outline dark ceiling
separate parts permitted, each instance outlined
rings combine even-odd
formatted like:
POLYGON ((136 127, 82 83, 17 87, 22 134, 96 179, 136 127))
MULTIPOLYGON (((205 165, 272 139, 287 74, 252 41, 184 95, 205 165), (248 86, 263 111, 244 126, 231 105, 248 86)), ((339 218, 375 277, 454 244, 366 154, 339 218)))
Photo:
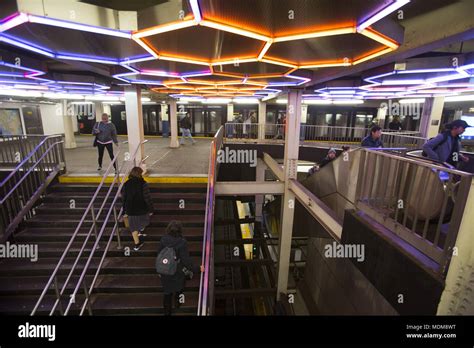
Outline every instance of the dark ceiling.
POLYGON ((167 0, 82 0, 79 2, 87 3, 93 5, 99 6, 121 11, 137 11, 141 10, 157 5, 167 2, 167 0))

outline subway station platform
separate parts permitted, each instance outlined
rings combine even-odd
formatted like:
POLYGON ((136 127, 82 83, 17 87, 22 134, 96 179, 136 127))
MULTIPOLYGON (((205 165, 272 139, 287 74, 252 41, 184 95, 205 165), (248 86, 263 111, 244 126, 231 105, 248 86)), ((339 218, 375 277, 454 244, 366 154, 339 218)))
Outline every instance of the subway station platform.
MULTIPOLYGON (((474 316, 474 25, 472 0, 57 0, 2 0, 0 7, 0 317, 15 318, 52 316, 60 322, 63 316, 89 316, 89 328, 77 327, 80 334, 100 329, 106 332, 93 337, 136 338, 143 331, 159 340, 168 332, 162 321, 151 322, 160 330, 143 329, 132 320, 125 330, 92 325, 95 316, 218 316, 217 321, 206 323, 202 337, 214 336, 223 317, 256 316, 345 316, 344 322, 327 320, 342 338, 354 344, 350 330, 358 324, 366 335, 382 331, 359 318, 368 316, 380 325, 384 316, 450 320, 456 316, 474 316), (118 137, 112 160, 105 149, 100 171, 95 140, 107 145, 118 137), (180 140, 190 133, 196 143, 180 140), (174 250, 177 257, 163 255, 174 250)), ((260 325, 251 321, 223 330, 249 342, 247 331, 263 332, 260 325)), ((311 331, 286 330, 294 336, 309 335, 315 344, 326 331, 319 321, 311 331)), ((411 330, 387 320, 387 327, 402 336, 411 330)), ((262 340, 281 334, 276 325, 261 335, 262 340)), ((183 330, 184 319, 169 322, 183 330)), ((186 332, 176 339, 196 338, 186 332)))
MULTIPOLYGON (((194 146, 188 141, 176 149, 169 148, 169 138, 157 137, 144 137, 148 141, 144 144, 146 154, 150 157, 146 159, 147 181, 154 183, 206 183, 209 164, 209 150, 211 138, 197 138, 194 146)), ((97 160, 97 148, 92 146, 93 136, 81 135, 75 137, 77 147, 72 149, 65 149, 66 173, 60 176, 60 182, 69 183, 98 183, 110 162, 109 156, 105 150, 103 162, 103 170, 99 172, 97 160)), ((118 136, 119 146, 114 146, 114 154, 120 151, 122 159, 129 150, 125 136, 118 136)), ((119 167, 123 164, 123 160, 118 159, 119 167)))

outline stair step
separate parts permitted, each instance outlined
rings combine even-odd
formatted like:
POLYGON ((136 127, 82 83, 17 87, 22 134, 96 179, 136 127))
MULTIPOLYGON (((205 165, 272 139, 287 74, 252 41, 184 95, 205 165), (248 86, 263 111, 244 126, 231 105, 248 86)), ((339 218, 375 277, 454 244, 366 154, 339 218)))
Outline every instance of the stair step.
MULTIPOLYGON (((135 273, 151 274, 155 274, 155 261, 156 257, 133 257, 141 252, 132 252, 130 257, 106 257, 103 266, 101 270, 101 274, 137 274, 135 273)), ((24 276, 31 275, 51 275, 57 264, 59 258, 39 258, 36 262, 32 262, 28 259, 5 259, 0 262, 0 276, 13 276, 20 275, 24 276)), ((76 258, 66 258, 63 264, 59 270, 59 275, 68 274, 76 258)), ((101 254, 98 250, 98 257, 93 257, 88 270, 88 274, 92 274, 96 271, 100 261, 101 254)), ((80 260, 76 269, 78 273, 82 270, 86 260, 80 260)), ((201 262, 201 257, 197 256, 192 256, 193 262, 198 266, 201 262)))
MULTIPOLYGON (((133 276, 125 275, 99 275, 94 289, 94 293, 122 293, 126 292, 133 293, 138 293, 156 291, 162 291, 162 286, 160 278, 157 274, 134 274, 133 276)), ((20 293, 24 295, 40 295, 49 280, 49 276, 19 276, 17 277, 0 277, 0 296, 11 296, 20 293)), ((200 277, 196 276, 186 282, 185 290, 192 291, 197 291, 199 288, 200 277)), ((79 276, 73 276, 66 287, 66 291, 71 291, 76 286, 79 276)), ((65 276, 59 278, 58 285, 61 290, 65 280, 65 276)), ((86 284, 90 285, 94 276, 86 276, 86 284)), ((54 289, 52 285, 48 294, 54 295, 54 289)))
MULTIPOLYGON (((42 215, 37 215, 24 223, 25 226, 30 227, 41 227, 47 225, 53 227, 77 227, 79 219, 67 214, 62 215, 40 214, 42 215)), ((154 227, 167 226, 171 220, 177 220, 182 222, 183 226, 198 227, 204 226, 205 215, 203 214, 195 215, 197 214, 184 214, 180 215, 153 215, 150 220, 150 227, 154 227)), ((92 226, 92 220, 89 218, 83 222, 83 227, 88 227, 92 226)), ((114 222, 111 218, 107 224, 108 227, 113 227, 114 222)), ((100 228, 102 225, 103 219, 99 218, 98 221, 100 228)))
MULTIPOLYGON (((153 292, 149 293, 143 293, 138 296, 134 294, 94 294, 91 298, 91 302, 94 315, 124 315, 157 314, 163 314, 163 310, 162 306, 163 302, 163 294, 160 292, 153 292)), ((185 313, 196 316, 198 303, 198 292, 185 292, 183 293, 184 297, 184 302, 179 309, 174 309, 175 312, 180 313, 185 313)))
MULTIPOLYGON (((68 228, 48 228, 43 225, 40 227, 28 227, 14 236, 17 243, 28 243, 44 241, 69 241, 74 232, 76 227, 68 228)), ((203 231, 203 227, 185 227, 183 230, 183 236, 189 241, 202 241, 203 231)), ((166 232, 166 227, 147 227, 145 233, 147 234, 146 241, 159 241, 166 232)), ((121 230, 121 240, 124 242, 130 242, 133 240, 130 232, 123 227, 121 230)), ((78 241, 83 241, 89 232, 89 228, 81 228, 76 237, 78 241)))
MULTIPOLYGON (((68 243, 64 242, 42 242, 38 244, 38 257, 60 257, 63 253, 68 243)), ((134 245, 131 240, 122 242, 122 248, 118 250, 118 244, 116 241, 112 241, 106 256, 110 257, 118 257, 125 256, 125 252, 130 252, 134 245), (130 249, 125 250, 125 246, 130 249)), ((148 241, 146 236, 142 239, 145 243, 137 256, 144 257, 144 256, 151 257, 156 256, 159 244, 159 241, 148 241)), ((191 256, 199 256, 202 252, 202 243, 196 242, 188 241, 188 249, 191 256)), ((76 258, 83 245, 82 241, 77 243, 73 243, 68 253, 68 256, 76 258)), ((95 238, 91 237, 92 241, 88 242, 82 254, 83 258, 89 255, 95 242, 95 238)), ((103 248, 106 244, 105 240, 98 245, 103 248)), ((102 249, 98 249, 97 252, 101 252, 102 249)))
MULTIPOLYGON (((151 192, 203 192, 205 193, 207 189, 207 186, 202 184, 148 184, 151 192)), ((97 189, 98 185, 76 184, 56 184, 48 187, 48 192, 76 192, 78 191, 94 193, 97 189)), ((107 184, 103 186, 101 190, 107 190, 111 186, 107 184)), ((115 187, 111 190, 117 192, 115 187)))
MULTIPOLYGON (((163 314, 163 294, 159 291, 146 293, 136 294, 93 294, 90 301, 93 311, 93 315, 132 315, 153 314, 158 315, 163 314)), ((17 296, 8 296, 0 297, 0 313, 8 315, 29 315, 34 307, 38 300, 38 296, 30 295, 21 295, 17 296)), ((179 309, 173 309, 173 312, 191 315, 196 315, 198 302, 198 291, 184 291, 184 302, 179 309)), ((55 295, 46 295, 36 313, 38 315, 48 315, 56 299, 55 295)), ((84 299, 83 295, 77 294, 76 301, 72 308, 69 315, 77 315, 80 307, 83 303, 84 299)), ((64 309, 70 298, 64 298, 62 304, 64 309)), ((54 314, 59 315, 59 308, 54 314)), ((85 313, 87 316, 87 309, 85 313)))
MULTIPOLYGON (((155 270, 155 260, 160 239, 166 232, 166 227, 171 220, 179 220, 184 224, 183 235, 188 241, 189 254, 197 266, 202 260, 202 243, 205 215, 207 186, 202 184, 149 184, 155 210, 150 226, 146 230, 145 245, 137 252, 133 251, 133 241, 130 231, 120 223, 120 233, 122 249, 117 249, 118 244, 116 238, 112 241, 90 298, 93 309, 93 315, 158 315, 163 314, 162 302, 163 298, 161 280, 155 270), (130 257, 125 252, 124 247, 130 247, 130 257), (179 208, 184 199, 185 208, 179 208)), ((14 235, 15 242, 25 244, 37 244, 39 253, 37 262, 21 258, 0 259, 0 314, 29 315, 37 301, 76 229, 80 220, 97 189, 97 185, 77 184, 54 184, 47 189, 47 195, 41 199, 41 204, 35 208, 35 216, 22 224, 22 230, 14 235), (75 202, 75 209, 69 208, 72 198, 75 202)), ((79 230, 68 254, 58 273, 58 283, 61 288, 92 226, 90 214, 79 230)), ((175 315, 196 315, 200 277, 196 274, 193 279, 185 283, 185 303, 175 311, 175 315)), ((92 233, 62 298, 63 308, 69 301, 69 296, 77 282, 95 242, 95 235, 92 233)), ((99 249, 95 251, 85 278, 86 284, 90 285, 100 263, 103 252, 114 222, 111 218, 105 230, 99 249)), ((50 287, 37 313, 39 315, 47 315, 56 299, 54 288, 50 287)), ((104 186, 97 195, 94 210, 97 216, 100 205, 104 202, 109 186, 104 186)), ((99 229, 117 191, 114 187, 104 206, 104 210, 98 220, 99 229)), ((69 314, 77 315, 85 297, 79 292, 69 314)), ((121 199, 119 196, 116 202, 117 209, 121 207, 121 199)), ((54 313, 59 316, 59 310, 54 313)))
MULTIPOLYGON (((75 215, 83 215, 89 204, 84 202, 75 205, 75 208, 70 208, 69 204, 59 203, 47 203, 40 206, 35 209, 37 215, 43 214, 60 215, 64 214, 75 215)), ((178 213, 183 214, 198 213, 203 214, 205 211, 205 204, 193 203, 185 204, 182 209, 179 204, 162 203, 158 204, 154 203, 154 214, 161 215, 161 214, 178 213)), ((112 205, 109 203, 105 204, 102 211, 106 214, 112 205)), ((101 204, 97 204, 93 211, 97 214, 99 211, 101 204)), ((117 210, 118 212, 121 208, 121 204, 116 204, 117 210)))
MULTIPOLYGON (((179 199, 194 198, 199 198, 201 199, 206 197, 206 192, 189 192, 150 192, 151 197, 154 199, 161 199, 159 198, 167 199, 171 199, 175 198, 179 199)), ((88 192, 76 191, 78 192, 54 192, 47 195, 46 197, 58 197, 62 198, 64 197, 69 198, 80 197, 78 198, 87 197, 92 198, 94 193, 88 192)), ((102 189, 96 197, 96 199, 103 198, 107 197, 107 191, 103 192, 102 193, 102 189)), ((113 198, 115 194, 109 194, 109 198, 113 198)))

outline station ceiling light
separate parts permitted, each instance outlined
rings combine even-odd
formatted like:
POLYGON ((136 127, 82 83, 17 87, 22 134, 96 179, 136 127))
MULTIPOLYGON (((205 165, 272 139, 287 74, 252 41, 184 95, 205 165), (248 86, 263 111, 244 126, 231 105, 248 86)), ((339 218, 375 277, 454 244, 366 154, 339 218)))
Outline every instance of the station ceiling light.
MULTIPOLYGON (((302 86, 311 80, 307 77, 298 76, 296 70, 352 66, 393 51, 399 47, 399 42, 383 33, 374 24, 406 4, 409 0, 374 1, 369 7, 366 17, 342 21, 329 26, 320 22, 297 24, 294 28, 273 34, 246 25, 245 20, 220 17, 216 11, 212 17, 209 11, 209 4, 200 0, 187 0, 191 11, 184 19, 134 31, 120 30, 20 12, 3 19, 0 23, 0 41, 54 59, 71 60, 113 65, 114 72, 113 77, 127 84, 143 84, 153 86, 155 92, 199 97, 224 98, 244 97, 248 98, 267 97, 256 91, 274 87, 302 86), (318 43, 322 40, 344 39, 351 41, 352 35, 371 44, 349 57, 327 57, 309 61, 288 55, 292 50, 284 48, 297 43, 318 43), (166 47, 166 41, 156 43, 167 35, 185 35, 189 31, 206 33, 220 31, 240 42, 247 42, 249 45, 229 45, 227 54, 202 53, 201 45, 192 46, 188 53, 166 47), (56 44, 52 45, 42 37, 41 32, 58 30, 63 28, 73 34, 79 32, 86 38, 114 40, 121 44, 103 48, 103 52, 72 52, 67 48, 68 42, 53 41, 60 36, 51 35, 50 39, 56 44), (236 51, 236 47, 245 47, 249 52, 236 51), (162 67, 157 67, 163 62, 172 62, 162 67), (221 81, 222 76, 230 77, 228 81, 221 81), (38 28, 38 34, 31 28, 38 28), (208 78, 204 82, 198 78, 208 78), (379 4, 383 4, 381 8, 376 8, 379 4), (196 85, 207 85, 209 88, 196 85)), ((43 79, 44 72, 31 69, 23 71, 23 77, 36 79, 37 85, 30 88, 65 94, 70 92, 76 94, 83 90, 87 100, 117 101, 116 96, 104 96, 94 95, 108 86, 92 86, 78 84, 77 88, 61 86, 60 82, 43 79)), ((455 72, 460 76, 470 75, 461 69, 455 72)), ((437 76, 431 83, 446 81, 437 76)))

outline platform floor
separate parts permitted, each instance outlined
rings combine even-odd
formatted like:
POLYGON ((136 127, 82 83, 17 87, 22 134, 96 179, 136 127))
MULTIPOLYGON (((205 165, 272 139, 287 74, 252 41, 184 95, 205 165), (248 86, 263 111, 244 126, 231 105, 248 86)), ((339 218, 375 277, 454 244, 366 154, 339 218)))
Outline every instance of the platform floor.
MULTIPOLYGON (((188 142, 176 149, 169 148, 170 138, 152 137, 145 137, 148 141, 145 145, 145 155, 149 156, 146 162, 149 175, 162 175, 207 177, 209 161, 209 151, 212 138, 196 138, 196 145, 192 145, 188 142)), ((97 160, 98 154, 97 149, 92 146, 93 140, 92 136, 84 135, 75 136, 77 147, 73 149, 65 149, 67 175, 99 175, 97 170, 98 164, 97 160)), ((127 136, 119 136, 119 150, 124 154, 129 151, 127 144, 122 143, 127 140, 127 136)), ((104 152, 103 168, 104 172, 110 162, 107 151, 104 152)), ((114 153, 116 154, 117 149, 114 145, 114 153)))

